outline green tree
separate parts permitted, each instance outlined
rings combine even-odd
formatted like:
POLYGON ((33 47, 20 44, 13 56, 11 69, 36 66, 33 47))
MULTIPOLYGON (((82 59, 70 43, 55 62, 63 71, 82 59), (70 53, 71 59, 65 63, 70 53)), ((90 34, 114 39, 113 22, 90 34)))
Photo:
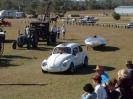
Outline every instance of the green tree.
POLYGON ((113 11, 112 16, 115 20, 119 20, 120 19, 120 15, 118 13, 114 12, 113 11))
POLYGON ((7 9, 5 10, 9 9, 13 9, 14 7, 13 3, 9 0, 4 0, 1 5, 2 5, 2 9, 7 9))
POLYGON ((97 5, 97 4, 96 0, 89 0, 88 3, 88 8, 91 9, 95 9, 97 5))

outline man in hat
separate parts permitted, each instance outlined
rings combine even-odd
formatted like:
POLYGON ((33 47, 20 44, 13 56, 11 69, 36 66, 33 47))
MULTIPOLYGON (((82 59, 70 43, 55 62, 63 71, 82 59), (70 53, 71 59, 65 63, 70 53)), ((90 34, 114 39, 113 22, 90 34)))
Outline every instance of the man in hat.
POLYGON ((132 61, 127 61, 126 67, 127 67, 129 74, 129 75, 133 80, 133 66, 132 61))
POLYGON ((95 92, 97 95, 97 99, 106 99, 107 98, 107 94, 105 89, 104 88, 101 83, 101 77, 97 75, 93 77, 92 78, 93 82, 95 85, 95 92))
POLYGON ((109 76, 108 75, 104 70, 103 66, 99 65, 97 65, 96 68, 96 75, 101 77, 101 82, 104 86, 109 80, 109 76))

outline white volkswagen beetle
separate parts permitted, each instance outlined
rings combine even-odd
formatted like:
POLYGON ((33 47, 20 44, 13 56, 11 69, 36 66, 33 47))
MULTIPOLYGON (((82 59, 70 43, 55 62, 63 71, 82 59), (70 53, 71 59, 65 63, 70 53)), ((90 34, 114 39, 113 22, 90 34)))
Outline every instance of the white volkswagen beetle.
POLYGON ((72 73, 74 72, 76 67, 79 66, 87 66, 88 64, 88 58, 87 56, 81 47, 80 44, 76 43, 62 43, 64 44, 60 44, 56 46, 53 50, 52 55, 46 60, 44 59, 41 65, 42 71, 43 72, 60 72, 67 71, 67 70, 72 73))

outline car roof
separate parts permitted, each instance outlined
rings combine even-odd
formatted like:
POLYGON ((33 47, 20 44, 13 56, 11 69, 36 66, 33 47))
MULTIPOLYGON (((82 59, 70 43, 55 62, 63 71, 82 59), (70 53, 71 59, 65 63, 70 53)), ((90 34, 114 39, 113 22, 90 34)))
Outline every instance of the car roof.
POLYGON ((81 46, 80 45, 79 43, 63 43, 56 46, 57 47, 68 47, 73 48, 77 46, 81 46))

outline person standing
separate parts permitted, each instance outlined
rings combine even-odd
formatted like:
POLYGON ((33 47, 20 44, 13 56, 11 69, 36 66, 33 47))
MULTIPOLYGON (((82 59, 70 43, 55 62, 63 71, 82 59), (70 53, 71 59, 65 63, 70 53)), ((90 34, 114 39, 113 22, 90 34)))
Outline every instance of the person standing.
POLYGON ((129 73, 129 75, 131 78, 132 80, 133 78, 133 65, 132 61, 129 60, 129 62, 128 60, 126 66, 129 73))
POLYGON ((57 38, 60 39, 60 27, 58 27, 57 30, 57 38))
POLYGON ((103 66, 99 65, 97 65, 96 68, 96 75, 101 77, 101 83, 102 85, 106 85, 106 84, 109 80, 109 76, 105 71, 103 66))
POLYGON ((62 29, 63 39, 65 39, 66 29, 65 25, 63 24, 62 28, 61 31, 62 29))
POLYGON ((101 77, 100 76, 96 76, 92 78, 93 82, 96 86, 95 87, 95 92, 97 95, 97 99, 106 99, 107 98, 107 94, 105 89, 104 88, 101 83, 101 77))
POLYGON ((133 88, 132 90, 133 86, 133 81, 129 74, 128 70, 126 69, 122 69, 118 71, 118 80, 116 88, 119 88, 120 94, 120 99, 133 99, 133 88))
POLYGON ((57 33, 58 28, 57 27, 55 24, 52 29, 53 39, 52 41, 56 43, 57 33))
POLYGON ((110 79, 106 85, 105 90, 106 88, 107 95, 107 99, 119 99, 120 93, 116 88, 115 88, 117 83, 117 79, 113 78, 114 79, 110 79))
POLYGON ((25 28, 25 33, 28 39, 30 36, 30 28, 31 27, 27 26, 25 28))

